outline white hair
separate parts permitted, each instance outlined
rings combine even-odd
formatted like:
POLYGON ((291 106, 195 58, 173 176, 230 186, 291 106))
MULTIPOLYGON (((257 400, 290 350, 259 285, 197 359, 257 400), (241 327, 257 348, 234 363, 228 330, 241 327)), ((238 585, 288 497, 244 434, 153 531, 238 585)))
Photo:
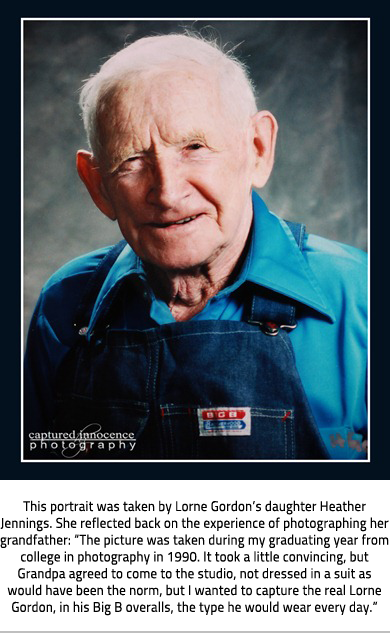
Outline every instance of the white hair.
POLYGON ((230 52, 224 52, 215 41, 208 41, 197 34, 171 34, 142 38, 127 46, 111 57, 102 65, 98 73, 86 80, 81 90, 80 103, 84 125, 90 146, 95 156, 99 156, 98 115, 106 100, 129 80, 129 76, 160 67, 172 66, 182 61, 197 63, 216 73, 224 103, 229 111, 243 121, 257 111, 253 85, 244 64, 230 52))

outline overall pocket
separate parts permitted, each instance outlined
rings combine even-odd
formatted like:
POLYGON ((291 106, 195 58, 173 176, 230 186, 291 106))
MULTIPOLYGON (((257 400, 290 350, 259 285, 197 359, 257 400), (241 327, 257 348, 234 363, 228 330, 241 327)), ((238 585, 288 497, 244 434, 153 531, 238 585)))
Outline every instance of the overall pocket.
POLYGON ((260 407, 244 408, 204 407, 166 404, 161 406, 162 436, 165 458, 179 459, 232 460, 286 460, 295 458, 295 429, 293 408, 264 408, 260 407))

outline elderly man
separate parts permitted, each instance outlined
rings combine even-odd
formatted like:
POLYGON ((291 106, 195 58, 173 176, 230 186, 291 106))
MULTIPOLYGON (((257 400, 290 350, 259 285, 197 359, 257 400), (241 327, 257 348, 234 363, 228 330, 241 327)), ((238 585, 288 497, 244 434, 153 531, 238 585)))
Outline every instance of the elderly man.
POLYGON ((365 255, 359 250, 307 234, 302 225, 283 221, 270 212, 252 188, 262 189, 273 167, 277 124, 271 112, 257 110, 251 84, 242 65, 212 44, 184 34, 140 39, 110 58, 82 88, 81 103, 91 151, 78 151, 77 170, 97 207, 109 218, 117 221, 125 241, 112 248, 101 249, 68 263, 46 282, 32 320, 26 352, 26 458, 131 459, 363 459, 366 455, 366 313, 365 255))

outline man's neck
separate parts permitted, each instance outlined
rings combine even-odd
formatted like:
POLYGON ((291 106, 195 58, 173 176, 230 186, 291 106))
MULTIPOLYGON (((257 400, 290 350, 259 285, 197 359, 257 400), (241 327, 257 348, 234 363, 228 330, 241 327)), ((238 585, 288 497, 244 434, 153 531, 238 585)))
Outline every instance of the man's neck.
POLYGON ((203 310, 209 300, 234 280, 241 268, 247 252, 246 247, 247 241, 240 251, 234 252, 227 255, 221 253, 210 265, 206 264, 186 271, 164 271, 152 266, 147 267, 148 279, 157 296, 166 301, 173 316, 176 321, 187 321, 203 310))

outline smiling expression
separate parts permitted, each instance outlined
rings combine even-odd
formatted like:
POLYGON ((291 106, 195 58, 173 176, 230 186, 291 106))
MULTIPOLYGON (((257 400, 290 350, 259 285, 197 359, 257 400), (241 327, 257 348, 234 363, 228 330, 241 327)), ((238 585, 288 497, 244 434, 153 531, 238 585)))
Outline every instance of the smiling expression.
POLYGON ((101 190, 107 203, 106 214, 117 221, 126 240, 143 260, 165 270, 185 270, 222 260, 242 251, 250 228, 252 217, 251 190, 255 168, 256 157, 250 119, 241 126, 223 102, 216 77, 195 64, 188 64, 182 68, 144 72, 128 82, 111 97, 98 121, 99 134, 102 150, 98 169, 102 176, 101 190))

